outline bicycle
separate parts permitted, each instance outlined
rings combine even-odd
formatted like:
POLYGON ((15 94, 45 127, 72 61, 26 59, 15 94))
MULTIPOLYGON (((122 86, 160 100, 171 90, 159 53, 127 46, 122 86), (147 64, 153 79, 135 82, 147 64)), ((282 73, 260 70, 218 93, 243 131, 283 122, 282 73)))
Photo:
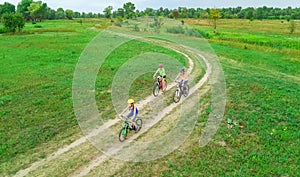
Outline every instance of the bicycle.
POLYGON ((184 86, 184 84, 177 81, 174 82, 178 83, 177 89, 175 90, 173 99, 175 103, 178 103, 180 100, 182 95, 185 95, 183 96, 187 97, 189 93, 189 87, 187 84, 185 89, 183 88, 184 86))
POLYGON ((167 82, 165 78, 164 83, 164 89, 162 86, 162 79, 164 79, 160 76, 158 76, 154 84, 153 89, 153 94, 156 98, 158 95, 160 90, 165 91, 167 87, 167 82))
POLYGON ((119 133, 119 141, 122 142, 126 139, 127 135, 130 130, 135 130, 135 132, 141 131, 140 130, 142 127, 142 120, 139 116, 135 121, 136 125, 138 126, 138 130, 137 131, 133 125, 133 121, 128 118, 126 117, 128 116, 121 115, 119 118, 124 121, 122 125, 122 127, 119 133))

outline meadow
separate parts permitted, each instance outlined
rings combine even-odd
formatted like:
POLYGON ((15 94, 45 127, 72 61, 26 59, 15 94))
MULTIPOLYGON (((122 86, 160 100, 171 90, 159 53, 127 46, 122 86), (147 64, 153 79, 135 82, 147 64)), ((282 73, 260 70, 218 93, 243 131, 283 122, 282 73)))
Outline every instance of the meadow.
MULTIPOLYGON (((213 140, 206 146, 200 149, 198 142, 201 124, 197 124, 192 134, 182 147, 167 156, 155 161, 140 163, 126 163, 119 169, 115 170, 111 176, 178 176, 300 176, 300 172, 297 168, 300 154, 299 148, 300 140, 299 126, 300 108, 300 32, 297 28, 294 34, 289 34, 287 21, 271 20, 258 21, 240 20, 219 20, 216 34, 214 34, 212 28, 207 20, 184 20, 206 38, 219 58, 225 75, 227 87, 227 104, 223 122, 213 140), (232 119, 237 121, 242 127, 229 128, 227 122, 232 119)), ((112 24, 108 20, 88 20, 81 23, 74 21, 45 21, 37 25, 27 23, 23 34, 5 35, 0 35, 0 59, 1 67, 0 74, 1 78, 0 85, 0 176, 9 176, 56 151, 59 147, 69 144, 82 135, 74 114, 72 104, 72 82, 74 70, 81 53, 87 44, 103 29, 112 24)), ((109 89, 112 76, 127 59, 135 55, 137 46, 140 53, 155 51, 169 55, 179 60, 182 64, 187 65, 184 57, 175 52, 156 45, 133 40, 119 47, 117 52, 110 55, 104 64, 99 75, 104 76, 98 79, 96 85, 96 97, 99 110, 106 110, 104 119, 109 119, 115 115, 111 103, 109 89)), ((137 90, 141 99, 151 93, 142 91, 152 85, 153 81, 150 73, 137 80, 132 89, 137 90)), ((80 166, 80 161, 77 165, 71 164, 63 167, 67 169, 65 175, 71 174, 73 168, 80 166)), ((199 122, 206 119, 211 107, 207 107, 203 114, 198 118, 199 122)), ((209 103, 209 95, 205 95, 201 104, 209 103)), ((96 172, 90 176, 97 176, 96 172)))

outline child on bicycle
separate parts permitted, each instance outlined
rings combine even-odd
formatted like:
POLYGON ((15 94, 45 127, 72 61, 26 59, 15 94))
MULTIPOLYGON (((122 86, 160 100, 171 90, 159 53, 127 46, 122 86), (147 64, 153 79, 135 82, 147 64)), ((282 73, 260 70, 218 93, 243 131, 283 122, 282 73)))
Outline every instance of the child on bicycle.
POLYGON ((183 90, 185 91, 187 87, 188 81, 188 77, 187 73, 186 73, 184 68, 181 68, 179 73, 175 79, 175 83, 177 80, 178 79, 180 79, 180 82, 179 83, 181 87, 183 83, 183 90))
POLYGON ((158 72, 158 75, 161 77, 162 81, 161 79, 162 88, 165 88, 165 84, 166 74, 164 67, 163 69, 163 64, 159 64, 159 68, 158 68, 153 76, 153 78, 155 78, 157 74, 158 72))
MULTIPOLYGON (((128 104, 129 115, 128 113, 127 118, 131 118, 133 126, 134 126, 136 131, 140 130, 139 129, 139 128, 135 121, 136 121, 136 120, 138 113, 138 109, 134 103, 134 100, 133 99, 129 99, 128 102, 129 106, 128 104)), ((125 113, 128 110, 124 110, 121 114, 121 115, 125 113)))

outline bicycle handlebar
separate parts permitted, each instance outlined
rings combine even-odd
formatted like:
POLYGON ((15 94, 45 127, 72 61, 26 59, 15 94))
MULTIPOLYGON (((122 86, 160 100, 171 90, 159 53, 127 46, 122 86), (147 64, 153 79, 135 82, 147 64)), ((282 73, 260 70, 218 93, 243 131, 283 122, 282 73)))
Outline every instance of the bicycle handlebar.
POLYGON ((124 115, 120 115, 119 118, 122 120, 127 121, 125 120, 132 122, 132 120, 128 118, 126 118, 128 117, 124 115))

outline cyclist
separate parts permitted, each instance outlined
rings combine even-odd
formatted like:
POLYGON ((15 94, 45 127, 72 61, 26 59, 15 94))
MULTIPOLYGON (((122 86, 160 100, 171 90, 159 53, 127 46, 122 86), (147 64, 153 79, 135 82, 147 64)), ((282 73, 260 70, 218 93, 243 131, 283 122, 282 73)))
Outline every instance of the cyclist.
MULTIPOLYGON (((133 99, 129 99, 128 102, 129 106, 128 104, 129 115, 128 113, 127 118, 131 118, 133 126, 134 126, 136 131, 138 131, 139 128, 137 124, 136 126, 136 121, 135 123, 138 113, 138 109, 134 103, 134 100, 133 99)), ((128 110, 124 110, 121 114, 121 115, 125 113, 128 110)))
POLYGON ((159 64, 159 67, 153 76, 153 78, 155 78, 157 74, 158 73, 161 78, 162 89, 163 88, 165 88, 165 83, 166 73, 164 67, 163 69, 163 64, 159 64))
POLYGON ((175 83, 180 77, 180 81, 179 83, 181 87, 182 85, 183 83, 183 90, 185 91, 187 87, 188 81, 188 77, 187 73, 186 73, 184 68, 181 68, 179 73, 175 79, 175 83))

